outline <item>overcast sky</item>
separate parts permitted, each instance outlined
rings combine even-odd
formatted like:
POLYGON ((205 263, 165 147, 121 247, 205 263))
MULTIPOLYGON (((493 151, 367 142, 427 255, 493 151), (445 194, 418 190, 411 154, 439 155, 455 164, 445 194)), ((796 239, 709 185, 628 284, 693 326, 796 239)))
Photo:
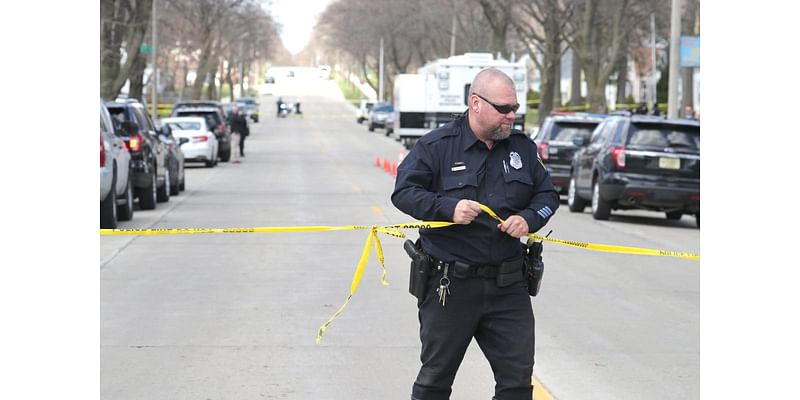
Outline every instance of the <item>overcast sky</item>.
POLYGON ((294 54, 299 53, 305 47, 309 40, 313 28, 319 16, 331 0, 274 0, 270 1, 266 1, 262 4, 283 27, 281 37, 284 45, 288 50, 294 54))

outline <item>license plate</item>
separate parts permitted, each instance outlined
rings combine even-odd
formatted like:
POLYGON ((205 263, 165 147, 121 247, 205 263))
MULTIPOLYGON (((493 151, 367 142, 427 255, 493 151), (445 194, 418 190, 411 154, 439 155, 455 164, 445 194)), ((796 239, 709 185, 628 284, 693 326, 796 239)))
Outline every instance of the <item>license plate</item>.
POLYGON ((659 168, 668 169, 680 169, 680 158, 660 157, 659 160, 659 168))

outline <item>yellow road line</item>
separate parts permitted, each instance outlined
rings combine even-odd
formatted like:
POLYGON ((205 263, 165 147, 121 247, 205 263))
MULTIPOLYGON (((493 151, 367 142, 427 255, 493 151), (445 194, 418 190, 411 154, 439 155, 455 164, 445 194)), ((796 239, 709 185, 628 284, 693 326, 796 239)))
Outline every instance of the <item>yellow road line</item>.
POLYGON ((533 400, 555 400, 555 397, 551 394, 547 390, 535 376, 532 379, 532 383, 534 387, 533 392, 533 400))

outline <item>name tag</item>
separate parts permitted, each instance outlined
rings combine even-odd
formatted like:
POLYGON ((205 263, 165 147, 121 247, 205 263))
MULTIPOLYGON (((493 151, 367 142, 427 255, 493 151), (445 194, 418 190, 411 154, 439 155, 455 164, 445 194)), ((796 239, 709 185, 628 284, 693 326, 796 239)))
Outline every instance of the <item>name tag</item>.
POLYGON ((458 171, 466 170, 466 165, 459 165, 461 166, 457 166, 451 167, 451 171, 455 172, 458 171))

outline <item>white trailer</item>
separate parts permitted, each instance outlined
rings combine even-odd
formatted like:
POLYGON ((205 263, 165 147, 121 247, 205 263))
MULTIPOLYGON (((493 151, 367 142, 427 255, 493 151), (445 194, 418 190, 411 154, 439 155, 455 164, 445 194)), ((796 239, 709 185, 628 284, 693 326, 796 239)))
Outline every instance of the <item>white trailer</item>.
POLYGON ((514 82, 520 107, 517 112, 514 128, 523 131, 526 108, 527 69, 524 61, 514 63, 501 59, 494 59, 490 53, 468 53, 461 55, 437 60, 420 67, 415 74, 400 74, 395 77, 393 99, 395 113, 393 135, 409 149, 422 136, 429 131, 450 122, 466 110, 469 90, 472 81, 480 70, 487 67, 495 67, 508 75, 514 82))

